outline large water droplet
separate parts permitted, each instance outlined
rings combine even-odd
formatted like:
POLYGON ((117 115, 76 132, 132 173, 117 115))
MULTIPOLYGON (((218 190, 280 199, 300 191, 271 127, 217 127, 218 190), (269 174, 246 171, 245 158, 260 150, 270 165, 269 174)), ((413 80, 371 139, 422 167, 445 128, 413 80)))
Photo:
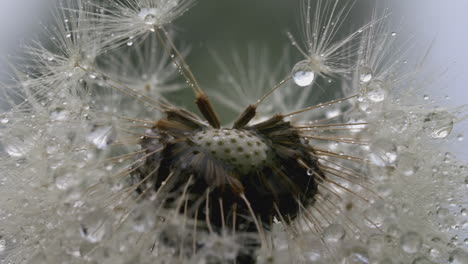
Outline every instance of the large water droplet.
POLYGON ((331 243, 336 243, 344 239, 346 234, 345 230, 341 225, 337 224, 332 224, 326 228, 324 232, 324 238, 326 242, 331 243))
POLYGON ((157 9, 153 8, 142 8, 139 13, 138 16, 143 20, 146 25, 156 25, 157 23, 157 9))
POLYGON ((417 253, 420 249, 422 245, 422 239, 420 235, 418 233, 414 232, 409 232, 405 234, 404 234, 401 239, 401 246, 404 251, 412 254, 417 253))
POLYGON ((145 24, 150 25, 154 25, 156 22, 156 16, 153 14, 147 14, 144 18, 145 24))
POLYGON ((367 83, 371 81, 373 77, 373 73, 371 68, 367 66, 361 66, 359 69, 359 78, 361 83, 367 83))
POLYGON ((31 140, 16 138, 18 137, 13 137, 15 138, 10 138, 4 141, 5 146, 4 144, 5 151, 12 157, 22 157, 29 153, 33 147, 33 142, 29 141, 31 140))
POLYGON ((387 93, 385 89, 385 83, 379 80, 371 80, 366 86, 364 90, 365 90, 365 95, 370 101, 375 102, 381 102, 386 99, 385 98, 387 93))
POLYGON ((382 139, 383 140, 379 140, 372 144, 372 147, 371 152, 369 156, 370 160, 375 164, 382 167, 394 165, 396 163, 398 156, 397 147, 392 142, 382 139))
POLYGON ((428 114, 424 117, 423 124, 423 129, 426 135, 432 138, 437 139, 442 139, 447 137, 452 131, 454 122, 453 117, 451 114, 445 111, 440 111, 434 112, 428 114))
POLYGON ((90 143, 94 144, 98 149, 104 149, 116 139, 116 133, 113 127, 114 126, 100 126, 96 127, 88 134, 87 139, 90 143))
POLYGON ((303 87, 311 85, 314 80, 315 76, 315 72, 311 69, 310 63, 308 60, 304 60, 299 62, 293 67, 292 72, 291 74, 293 78, 295 83, 299 86, 303 87))
POLYGON ((102 215, 97 213, 93 213, 86 217, 80 224, 80 233, 82 237, 91 243, 97 243, 101 241, 109 232, 110 227, 109 224, 102 215))

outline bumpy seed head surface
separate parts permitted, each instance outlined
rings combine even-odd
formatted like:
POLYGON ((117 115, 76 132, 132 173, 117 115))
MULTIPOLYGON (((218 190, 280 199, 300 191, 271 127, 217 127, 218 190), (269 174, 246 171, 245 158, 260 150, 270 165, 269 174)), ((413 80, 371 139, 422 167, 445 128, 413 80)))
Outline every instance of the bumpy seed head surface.
POLYGON ((193 142, 216 158, 229 164, 241 172, 247 172, 260 166, 267 164, 271 155, 271 151, 266 140, 251 131, 235 129, 211 129, 198 132, 192 137, 193 142))

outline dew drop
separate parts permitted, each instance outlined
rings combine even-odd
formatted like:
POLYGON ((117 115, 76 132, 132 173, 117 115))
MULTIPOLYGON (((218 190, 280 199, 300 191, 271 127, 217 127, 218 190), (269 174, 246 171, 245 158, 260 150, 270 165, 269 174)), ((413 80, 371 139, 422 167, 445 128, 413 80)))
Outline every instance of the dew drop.
POLYGON ((453 117, 451 114, 445 111, 440 111, 438 112, 433 112, 428 114, 424 117, 423 124, 423 130, 427 136, 436 139, 442 139, 447 137, 451 132, 454 124, 453 117))
POLYGON ((5 151, 12 157, 22 157, 26 155, 33 147, 33 143, 28 140, 24 140, 16 137, 6 140, 5 141, 5 151))
POLYGON ((332 224, 326 228, 324 232, 324 238, 326 242, 331 243, 336 243, 344 239, 346 234, 345 230, 341 225, 337 224, 332 224))
POLYGON ((70 112, 64 109, 58 108, 53 111, 52 111, 50 115, 50 119, 53 121, 64 121, 68 119, 70 115, 70 112))
POLYGON ((133 41, 129 41, 125 44, 128 46, 132 46, 133 45, 133 41))
POLYGON ((367 252, 362 249, 354 249, 346 256, 345 257, 341 263, 346 264, 369 264, 369 257, 367 252))
POLYGON ((395 32, 391 32, 391 36, 396 36, 398 34, 395 32))
POLYGON ((304 60, 299 62, 293 67, 292 72, 291 74, 295 83, 299 86, 303 87, 311 85, 313 83, 315 76, 315 72, 311 69, 310 64, 308 60, 304 60))
POLYGON ((372 80, 366 85, 365 90, 365 95, 370 101, 375 102, 381 102, 385 100, 386 94, 385 86, 383 82, 379 80, 372 80))
POLYGON ((7 118, 2 118, 1 120, 0 118, 0 123, 3 124, 7 124, 9 121, 9 119, 7 118))
POLYGON ((378 166, 382 167, 394 165, 396 163, 398 156, 397 147, 392 142, 385 140, 378 140, 372 145, 372 149, 370 154, 369 157, 372 162, 378 166))
POLYGON ((0 238, 0 254, 4 251, 6 250, 7 244, 6 240, 4 239, 2 239, 1 235, 0 238))
POLYGON ((418 233, 414 232, 407 232, 402 236, 401 241, 401 246, 404 251, 411 254, 417 253, 420 249, 422 245, 422 239, 420 235, 418 233))
POLYGON ((116 139, 116 133, 113 127, 114 126, 103 126, 101 127, 96 127, 88 134, 87 138, 88 142, 92 143, 93 144, 99 149, 104 149, 116 139))
POLYGON ((359 74, 360 82, 363 83, 367 83, 371 81, 373 77, 373 73, 371 68, 367 66, 361 66, 359 70, 359 74))
POLYGON ((415 174, 419 169, 418 158, 413 155, 414 154, 406 153, 402 153, 398 159, 397 168, 404 176, 411 176, 415 174))
POLYGON ((156 22, 156 18, 154 14, 147 14, 144 18, 144 20, 145 24, 150 25, 154 25, 156 22))
POLYGON ((106 235, 109 231, 109 224, 105 220, 100 214, 95 214, 93 213, 86 217, 80 224, 80 233, 82 237, 86 240, 91 243, 97 243, 101 241, 106 235))
POLYGON ((311 169, 307 169, 307 172, 306 172, 308 176, 312 176, 313 174, 313 170, 311 169))
POLYGON ((424 95, 423 98, 425 100, 429 100, 429 96, 428 95, 424 95))

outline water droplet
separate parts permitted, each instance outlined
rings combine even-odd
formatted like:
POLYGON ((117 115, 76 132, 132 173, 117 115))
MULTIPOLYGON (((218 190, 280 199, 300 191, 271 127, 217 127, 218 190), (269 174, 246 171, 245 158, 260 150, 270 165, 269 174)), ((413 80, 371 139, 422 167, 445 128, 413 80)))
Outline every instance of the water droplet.
POLYGON ((0 236, 0 253, 6 250, 7 245, 7 241, 0 236))
POLYGON ((145 24, 150 25, 154 25, 156 22, 156 16, 153 14, 147 14, 144 18, 144 20, 145 24))
POLYGON ((378 166, 382 167, 394 165, 396 163, 398 156, 397 147, 391 142, 383 139, 375 142, 371 147, 372 150, 369 156, 370 160, 375 164, 378 166))
POLYGON ((449 135, 452 130, 454 122, 453 120, 453 116, 449 113, 445 111, 440 111, 438 112, 433 112, 428 114, 424 117, 423 124, 423 131, 430 137, 436 139, 441 139, 445 138, 449 135))
POLYGON ((102 215, 97 213, 92 213, 83 219, 80 224, 80 233, 82 237, 91 243, 97 243, 101 241, 109 232, 110 227, 108 223, 102 215))
POLYGON ((385 98, 387 93, 385 89, 385 83, 379 80, 371 80, 366 86, 364 90, 365 90, 365 95, 370 101, 375 102, 381 102, 386 99, 385 98))
POLYGON ((16 138, 18 137, 13 137, 15 138, 10 138, 5 140, 5 151, 12 157, 22 157, 29 153, 33 147, 33 142, 29 141, 31 140, 16 138))
POLYGON ((66 110, 61 108, 58 108, 51 112, 50 117, 52 121, 63 121, 68 119, 70 115, 70 112, 66 110))
POLYGON ((428 95, 424 95, 423 98, 425 100, 429 100, 429 96, 428 95))
POLYGON ((396 36, 398 34, 395 32, 391 32, 391 36, 396 36))
POLYGON ((367 252, 362 249, 353 249, 347 256, 346 255, 341 263, 346 264, 369 264, 369 257, 367 252))
POLYGON ((1 120, 0 118, 0 123, 3 124, 7 124, 9 121, 9 119, 7 118, 2 118, 1 120))
POLYGON ((414 232, 409 232, 405 234, 404 234, 401 239, 401 246, 404 251, 412 254, 417 253, 420 249, 422 245, 422 239, 420 235, 418 233, 414 232))
POLYGON ((419 159, 414 155, 410 153, 404 153, 399 156, 399 157, 397 165, 397 169, 404 175, 407 176, 411 176, 419 170, 419 165, 418 163, 419 159))
POLYGON ((339 116, 342 112, 340 108, 335 108, 337 109, 332 109, 326 112, 325 114, 327 119, 329 119, 339 116))
POLYGON ((464 136, 460 134, 460 135, 457 136, 457 140, 459 141, 463 141, 464 140, 464 136))
POLYGON ((128 46, 132 46, 133 45, 133 41, 129 41, 125 44, 128 46))
POLYGON ((308 86, 312 84, 315 78, 315 72, 311 69, 310 64, 308 60, 304 60, 299 62, 293 67, 292 72, 291 74, 293 78, 295 83, 299 86, 303 87, 308 86))
POLYGON ((313 170, 311 169, 307 169, 307 172, 306 172, 308 176, 312 176, 313 174, 313 170))
POLYGON ((71 38, 72 34, 71 33, 67 33, 69 34, 66 34, 66 38, 71 38))
POLYGON ((90 143, 94 144, 97 148, 102 149, 104 149, 116 139, 116 133, 113 127, 114 126, 103 126, 99 127, 100 126, 96 127, 88 134, 87 139, 90 143))
POLYGON ((360 82, 363 83, 367 83, 371 81, 373 77, 373 73, 371 68, 366 66, 363 66, 359 68, 359 74, 360 82))
POLYGON ((326 228, 324 232, 324 238, 326 242, 331 243, 336 243, 344 239, 346 234, 345 230, 341 225, 337 224, 332 224, 326 228))

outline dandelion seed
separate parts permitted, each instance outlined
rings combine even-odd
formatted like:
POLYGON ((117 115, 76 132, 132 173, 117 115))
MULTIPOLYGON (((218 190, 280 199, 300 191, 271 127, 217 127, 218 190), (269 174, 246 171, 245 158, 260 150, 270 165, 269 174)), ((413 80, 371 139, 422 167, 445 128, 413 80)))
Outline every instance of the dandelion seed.
POLYGON ((302 1, 302 8, 304 39, 304 44, 301 46, 289 32, 288 35, 294 45, 305 58, 305 60, 300 62, 296 66, 302 68, 297 73, 305 72, 297 77, 306 76, 307 82, 299 82, 304 86, 311 83, 316 75, 328 75, 349 72, 352 66, 345 63, 350 53, 351 42, 361 33, 367 28, 375 22, 371 22, 345 37, 337 40, 336 35, 350 12, 352 4, 348 2, 341 6, 342 1, 337 0, 329 1, 309 1, 302 1))
POLYGON ((168 24, 180 16, 185 12, 194 4, 194 0, 119 0, 111 3, 107 3, 91 2, 91 5, 99 12, 94 12, 90 13, 89 21, 93 23, 94 30, 106 34, 105 41, 105 45, 112 48, 117 47, 124 43, 130 46, 138 39, 156 31, 158 27, 168 24))

